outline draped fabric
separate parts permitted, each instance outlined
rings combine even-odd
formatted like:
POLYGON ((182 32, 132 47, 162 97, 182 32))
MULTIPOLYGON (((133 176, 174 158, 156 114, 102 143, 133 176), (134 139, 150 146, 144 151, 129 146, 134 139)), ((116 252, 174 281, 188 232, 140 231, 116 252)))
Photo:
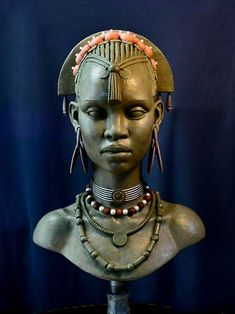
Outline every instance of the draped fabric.
POLYGON ((57 96, 57 80, 61 65, 72 47, 85 37, 97 31, 112 28, 130 30, 146 36, 160 47, 171 64, 175 80, 175 92, 173 96, 174 111, 166 115, 159 134, 164 164, 164 174, 160 174, 156 163, 150 176, 144 175, 151 186, 159 190, 163 199, 191 207, 200 215, 206 226, 207 234, 205 240, 180 252, 175 258, 155 273, 143 279, 130 283, 130 302, 158 302, 162 305, 169 305, 181 311, 235 310, 234 268, 235 256, 234 244, 235 198, 235 139, 235 76, 235 2, 231 0, 178 0, 95 1, 55 0, 7 0, 1 2, 1 36, 0 107, 1 121, 0 144, 1 149, 0 230, 0 312, 29 313, 82 304, 105 303, 108 283, 81 271, 62 256, 36 246, 32 241, 32 232, 39 219, 49 211, 72 203, 77 193, 83 190, 91 175, 83 175, 81 166, 77 165, 75 173, 69 176, 69 163, 75 141, 75 135, 69 120, 62 115, 62 99, 57 96))

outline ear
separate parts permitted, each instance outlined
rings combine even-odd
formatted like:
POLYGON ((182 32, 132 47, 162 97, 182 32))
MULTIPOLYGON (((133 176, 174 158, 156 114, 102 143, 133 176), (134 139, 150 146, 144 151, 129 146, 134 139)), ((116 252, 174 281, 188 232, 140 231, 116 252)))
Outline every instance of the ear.
POLYGON ((160 99, 156 101, 154 106, 155 112, 155 121, 154 123, 158 125, 159 127, 164 117, 164 107, 163 103, 161 99, 160 99))
POLYGON ((69 115, 71 122, 75 129, 76 131, 79 126, 79 110, 78 106, 76 102, 72 101, 71 103, 70 101, 69 108, 69 115))

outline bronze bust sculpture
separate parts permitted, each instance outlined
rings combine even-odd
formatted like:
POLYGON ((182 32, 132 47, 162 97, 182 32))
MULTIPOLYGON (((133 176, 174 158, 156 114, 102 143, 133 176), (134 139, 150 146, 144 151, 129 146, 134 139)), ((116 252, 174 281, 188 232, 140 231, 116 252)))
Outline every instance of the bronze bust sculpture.
POLYGON ((44 248, 60 253, 81 269, 97 277, 117 281, 128 281, 148 275, 166 263, 182 249, 199 241, 204 237, 205 231, 202 221, 194 211, 181 205, 169 203, 160 199, 159 193, 152 191, 143 180, 141 167, 143 158, 149 150, 148 170, 151 171, 156 154, 162 171, 162 162, 157 137, 159 127, 163 119, 164 111, 161 93, 168 93, 167 102, 167 110, 171 110, 170 95, 173 90, 173 79, 170 67, 162 52, 145 37, 128 32, 111 30, 90 36, 75 46, 65 61, 60 73, 58 89, 59 94, 65 96, 64 104, 64 112, 68 111, 77 136, 77 141, 71 164, 71 172, 78 156, 86 172, 87 166, 87 154, 93 164, 93 179, 85 191, 77 196, 76 203, 64 208, 51 211, 40 220, 34 231, 34 242, 44 248), (65 97, 76 93, 76 99, 68 105, 65 97), (73 68, 73 76, 70 71, 75 62, 76 58, 76 64, 73 68))

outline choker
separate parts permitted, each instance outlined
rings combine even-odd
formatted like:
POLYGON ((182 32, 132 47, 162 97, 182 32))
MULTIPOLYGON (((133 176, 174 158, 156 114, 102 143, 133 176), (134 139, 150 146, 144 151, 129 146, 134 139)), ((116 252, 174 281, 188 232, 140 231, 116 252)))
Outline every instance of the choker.
MULTIPOLYGON (((85 196, 86 202, 91 205, 94 209, 104 213, 106 215, 111 215, 116 217, 117 218, 121 217, 126 215, 131 216, 136 213, 143 209, 145 205, 149 203, 151 199, 150 189, 147 185, 143 187, 143 186, 144 185, 140 184, 132 188, 128 189, 127 190, 129 191, 134 189, 136 191, 143 191, 139 196, 138 194, 137 198, 144 192, 145 194, 140 202, 138 202, 136 206, 134 206, 127 208, 112 208, 103 206, 102 204, 96 201, 93 195, 93 189, 88 185, 86 189, 84 194, 85 196)), ((116 193, 116 195, 119 193, 127 191, 125 190, 116 190, 116 191, 103 188, 102 189, 110 191, 105 194, 105 195, 109 195, 116 193)), ((101 197, 100 198, 107 201, 106 197, 105 199, 101 197)), ((122 198, 116 197, 120 200, 122 198)), ((136 199, 136 197, 132 199, 132 200, 136 199)), ((98 187, 99 188, 100 187, 96 185, 96 187, 98 187)), ((135 194, 136 196, 139 192, 135 194)), ((94 182, 93 185, 94 187, 94 182)))
POLYGON ((147 215, 141 224, 129 230, 120 232, 114 233, 112 231, 101 226, 97 223, 93 223, 94 221, 89 215, 85 205, 85 197, 81 194, 77 196, 75 211, 76 224, 77 224, 79 232, 81 242, 84 248, 88 253, 91 257, 94 260, 104 269, 109 272, 130 272, 138 267, 149 258, 159 238, 159 234, 162 217, 162 206, 159 193, 152 192, 152 198, 151 207, 147 215), (127 243, 126 237, 137 232, 145 226, 151 217, 155 219, 152 235, 145 249, 138 258, 126 264, 115 264, 103 258, 93 247, 90 243, 90 241, 86 234, 83 216, 83 210, 89 223, 99 231, 105 234, 112 236, 112 242, 118 249, 127 243), (123 240, 124 244, 120 245, 123 240))
POLYGON ((143 188, 143 184, 141 183, 133 187, 127 189, 121 190, 114 190, 105 188, 98 185, 93 182, 92 183, 92 187, 93 195, 104 201, 106 201, 114 203, 115 205, 119 205, 124 203, 125 202, 132 201, 136 199, 142 195, 144 190, 143 188))

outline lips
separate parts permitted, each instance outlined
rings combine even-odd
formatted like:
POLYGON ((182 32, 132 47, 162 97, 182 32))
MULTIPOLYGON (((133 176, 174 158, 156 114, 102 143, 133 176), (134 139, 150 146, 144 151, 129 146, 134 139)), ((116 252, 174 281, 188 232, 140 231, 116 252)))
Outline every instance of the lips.
POLYGON ((131 152, 131 150, 127 147, 123 145, 110 145, 101 150, 101 153, 118 153, 127 152, 131 152))

